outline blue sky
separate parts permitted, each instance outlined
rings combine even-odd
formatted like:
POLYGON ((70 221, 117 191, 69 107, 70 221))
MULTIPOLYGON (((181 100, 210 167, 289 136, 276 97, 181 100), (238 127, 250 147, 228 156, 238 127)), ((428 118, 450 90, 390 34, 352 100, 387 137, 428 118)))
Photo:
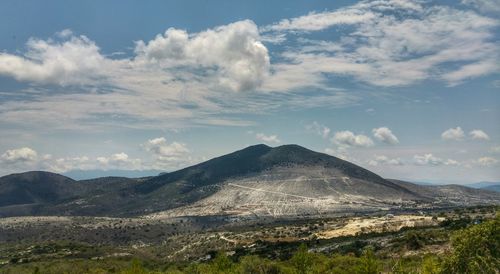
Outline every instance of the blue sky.
POLYGON ((1 1, 0 13, 0 175, 36 169, 65 173, 107 174, 120 170, 142 174, 174 170, 257 143, 265 143, 272 146, 294 143, 351 161, 389 178, 446 183, 463 183, 481 181, 500 181, 500 20, 499 0, 430 1, 381 0, 377 1, 223 1, 86 1, 69 3, 65 1, 1 1))

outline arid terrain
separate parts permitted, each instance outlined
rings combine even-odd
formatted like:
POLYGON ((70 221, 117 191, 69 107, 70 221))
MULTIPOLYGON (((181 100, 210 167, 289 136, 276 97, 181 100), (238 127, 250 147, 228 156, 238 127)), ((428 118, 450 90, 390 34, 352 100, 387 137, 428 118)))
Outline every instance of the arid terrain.
POLYGON ((311 151, 295 145, 273 148, 259 144, 178 171, 138 179, 107 177, 83 181, 76 181, 58 174, 43 172, 31 172, 11 175, 0 178, 0 212, 4 217, 0 219, 0 271, 30 272, 31 266, 39 263, 90 260, 96 264, 116 259, 120 270, 124 267, 123 263, 134 258, 143 260, 157 267, 167 264, 210 263, 218 253, 236 259, 254 255, 275 260, 288 260, 304 243, 310 252, 325 254, 361 255, 367 247, 374 248, 377 255, 389 262, 395 258, 422 258, 426 253, 439 254, 450 251, 450 235, 460 229, 494 219, 500 199, 500 193, 454 185, 436 186, 424 186, 402 181, 385 179, 361 167, 331 156, 311 151))

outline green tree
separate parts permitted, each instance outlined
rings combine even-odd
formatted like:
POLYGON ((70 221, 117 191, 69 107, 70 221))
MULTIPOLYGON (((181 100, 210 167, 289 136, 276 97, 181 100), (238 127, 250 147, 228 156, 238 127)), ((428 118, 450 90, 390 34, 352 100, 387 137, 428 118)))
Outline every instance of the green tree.
POLYGON ((452 242, 453 252, 449 255, 445 261, 441 272, 453 274, 456 273, 464 274, 487 273, 500 273, 500 216, 498 213, 496 219, 488 222, 470 227, 457 232, 452 237, 452 242))
POLYGON ((372 247, 369 247, 364 250, 363 254, 360 259, 359 274, 378 274, 380 271, 381 267, 381 263, 376 258, 372 247))
POLYGON ((209 264, 202 264, 198 265, 191 270, 186 272, 190 273, 211 274, 219 274, 217 273, 226 274, 236 273, 235 265, 227 255, 223 251, 219 251, 215 257, 209 264))
POLYGON ((239 273, 244 274, 277 274, 284 273, 283 268, 279 266, 276 262, 272 262, 254 255, 249 255, 251 256, 246 256, 241 259, 239 265, 239 273))
POLYGON ((306 274, 311 267, 312 267, 314 259, 314 255, 308 252, 307 246, 305 244, 301 244, 299 247, 298 251, 294 254, 290 260, 290 262, 294 268, 298 271, 299 274, 306 274))
POLYGON ((421 235, 413 231, 411 231, 407 233, 406 232, 405 239, 407 249, 411 250, 415 250, 419 249, 424 246, 424 240, 423 240, 421 235))

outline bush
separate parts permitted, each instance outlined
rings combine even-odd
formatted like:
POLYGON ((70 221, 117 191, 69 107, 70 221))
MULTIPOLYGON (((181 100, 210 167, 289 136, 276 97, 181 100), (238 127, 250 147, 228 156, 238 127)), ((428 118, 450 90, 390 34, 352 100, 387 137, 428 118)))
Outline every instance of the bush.
POLYGON ((360 259, 360 261, 359 274, 378 274, 381 268, 381 264, 376 258, 374 253, 373 248, 369 247, 363 252, 363 256, 360 259))
POLYGON ((299 274, 306 274, 308 270, 312 267, 313 263, 313 259, 314 255, 309 253, 306 245, 305 244, 301 244, 298 250, 292 257, 290 260, 291 265, 297 270, 299 274))
POLYGON ((452 237, 453 252, 446 259, 443 266, 442 273, 458 274, 489 273, 500 273, 500 215, 497 215, 496 219, 485 223, 473 226, 455 233, 452 237))
POLYGON ((242 258, 239 264, 239 273, 244 274, 275 274, 288 273, 292 271, 287 271, 287 269, 281 266, 276 262, 272 262, 266 259, 263 259, 257 256, 254 255, 250 256, 246 256, 242 258))

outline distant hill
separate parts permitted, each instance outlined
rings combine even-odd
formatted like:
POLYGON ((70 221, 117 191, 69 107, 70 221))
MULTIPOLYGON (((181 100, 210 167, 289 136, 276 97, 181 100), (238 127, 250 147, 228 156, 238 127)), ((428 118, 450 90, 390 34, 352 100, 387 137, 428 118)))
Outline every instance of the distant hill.
POLYGON ((423 207, 442 207, 500 203, 500 194, 459 186, 424 186, 396 180, 387 180, 368 170, 351 163, 329 155, 312 151, 297 145, 286 145, 273 148, 265 145, 256 145, 176 171, 143 178, 106 177, 77 181, 61 175, 45 172, 30 172, 0 177, 0 216, 39 215, 131 216, 147 215, 151 217, 220 215, 229 216, 249 216, 298 217, 322 215, 332 213, 411 209, 423 207))
POLYGON ((390 180, 412 191, 435 201, 435 203, 442 204, 466 206, 472 205, 489 204, 498 204, 500 201, 500 196, 496 193, 487 190, 471 188, 463 185, 419 185, 403 181, 395 180, 390 180))
POLYGON ((75 196, 81 193, 83 188, 77 182, 70 178, 57 174, 39 171, 33 171, 29 172, 0 177, 0 206, 31 204, 40 204, 56 202, 63 199, 67 199, 75 196))
POLYGON ((500 185, 500 182, 491 182, 484 181, 480 182, 468 184, 466 186, 474 188, 486 188, 491 186, 500 185))
POLYGON ((491 185, 483 187, 480 189, 486 190, 498 192, 500 192, 500 184, 496 184, 498 185, 491 185))
POLYGON ((154 176, 158 175, 164 171, 158 170, 74 170, 63 173, 62 175, 69 177, 76 180, 85 180, 103 177, 123 177, 136 178, 154 176))

